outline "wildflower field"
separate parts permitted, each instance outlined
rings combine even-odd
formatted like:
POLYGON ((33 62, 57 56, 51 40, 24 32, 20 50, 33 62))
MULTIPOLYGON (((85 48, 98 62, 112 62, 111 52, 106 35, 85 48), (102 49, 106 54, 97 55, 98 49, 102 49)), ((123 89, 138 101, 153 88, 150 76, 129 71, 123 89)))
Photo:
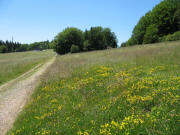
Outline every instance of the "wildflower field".
POLYGON ((118 49, 62 56, 58 56, 56 62, 49 70, 41 84, 32 96, 32 98, 18 117, 12 129, 6 134, 11 135, 96 135, 180 135, 180 70, 180 42, 174 42, 162 44, 118 49), (67 72, 67 75, 60 75, 64 73, 67 72), (76 60, 76 64, 72 63, 76 60))

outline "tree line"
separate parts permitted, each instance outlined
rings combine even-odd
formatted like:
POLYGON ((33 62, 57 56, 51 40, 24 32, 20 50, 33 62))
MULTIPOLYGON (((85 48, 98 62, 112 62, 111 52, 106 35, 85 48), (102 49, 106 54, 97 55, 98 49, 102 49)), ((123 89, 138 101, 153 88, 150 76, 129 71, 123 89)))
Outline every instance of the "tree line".
POLYGON ((48 39, 47 41, 35 42, 28 45, 28 49, 31 50, 40 50, 41 51, 42 50, 51 49, 51 43, 48 39))
POLYGON ((52 48, 59 54, 65 54, 70 52, 73 53, 81 52, 86 51, 101 50, 109 48, 115 48, 118 46, 117 43, 117 38, 114 32, 112 32, 110 28, 104 28, 100 26, 96 26, 98 27, 91 27, 90 30, 85 30, 84 32, 81 30, 77 28, 71 27, 69 27, 65 29, 56 36, 55 37, 51 42, 48 41, 36 42, 29 44, 22 44, 17 42, 7 41, 6 42, 0 41, 0 53, 18 52, 36 50, 52 49, 52 48))
POLYGON ((108 28, 105 28, 98 26, 96 27, 91 27, 90 30, 85 30, 84 32, 81 30, 77 28, 71 27, 69 27, 65 29, 56 36, 52 42, 52 45, 55 51, 59 54, 65 54, 70 52, 73 53, 88 51, 99 50, 101 50, 109 48, 116 48, 117 46, 117 38, 114 32, 110 31, 112 30, 108 28))
POLYGON ((179 40, 180 40, 180 0, 164 0, 161 2, 152 9, 153 10, 148 12, 144 15, 146 16, 141 17, 139 21, 135 27, 134 27, 131 38, 126 42, 121 45, 122 47, 127 46, 135 45, 140 44, 144 44, 160 42, 166 41, 179 40))
POLYGON ((28 47, 24 44, 22 44, 18 42, 6 41, 5 42, 0 40, 0 53, 16 52, 26 51, 26 47, 28 47))
POLYGON ((36 42, 29 44, 22 44, 18 42, 6 41, 5 42, 1 40, 0 41, 0 53, 4 53, 17 52, 29 51, 34 50, 41 50, 48 49, 52 48, 50 46, 50 42, 47 40, 48 41, 36 42))

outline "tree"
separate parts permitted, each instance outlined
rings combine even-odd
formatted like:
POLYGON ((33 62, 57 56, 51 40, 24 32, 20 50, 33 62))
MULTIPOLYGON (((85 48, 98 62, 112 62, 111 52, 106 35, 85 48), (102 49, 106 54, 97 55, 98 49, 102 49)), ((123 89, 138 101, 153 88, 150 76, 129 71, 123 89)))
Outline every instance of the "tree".
POLYGON ((70 52, 71 47, 73 44, 78 46, 81 52, 83 49, 83 32, 80 30, 76 28, 72 27, 71 28, 67 28, 56 36, 53 42, 53 43, 55 47, 55 51, 60 54, 65 54, 69 52, 70 52))
POLYGON ((160 35, 158 36, 162 36, 166 35, 171 34, 177 31, 177 27, 176 22, 174 18, 176 10, 178 10, 178 3, 180 3, 180 1, 178 0, 165 0, 163 1, 159 4, 153 8, 151 15, 152 17, 152 21, 153 19, 152 23, 157 25, 159 30, 158 34, 160 35))
POLYGON ((174 19, 176 23, 177 27, 177 28, 180 32, 180 5, 179 3, 179 8, 178 9, 175 13, 174 19))
POLYGON ((106 43, 106 47, 118 48, 117 47, 117 38, 114 32, 110 32, 112 31, 108 28, 105 28, 103 31, 105 37, 106 43))
MULTIPOLYGON (((126 46, 140 44, 144 43, 142 42, 149 43, 154 42, 154 38, 151 40, 149 39, 153 37, 149 37, 148 39, 147 35, 154 32, 158 29, 158 32, 156 36, 158 35, 158 38, 161 39, 165 36, 169 34, 172 34, 180 30, 180 0, 164 0, 161 2, 152 9, 153 10, 148 12, 144 15, 146 16, 141 17, 141 18, 135 27, 134 27, 131 38, 127 41, 126 46), (150 27, 154 27, 155 24, 157 29, 150 30, 150 27), (149 33, 146 33, 147 32, 149 33)), ((158 41, 157 39, 156 42, 158 41)))
POLYGON ((90 31, 89 32, 89 37, 90 39, 89 40, 92 50, 99 50, 106 49, 107 45, 106 47, 106 42, 105 37, 103 32, 103 28, 99 26, 97 27, 91 27, 90 31))
POLYGON ((60 54, 65 54, 69 52, 71 52, 71 48, 75 48, 74 46, 72 47, 72 44, 78 46, 79 50, 78 52, 84 51, 101 50, 106 49, 110 47, 115 48, 117 47, 117 38, 114 32, 110 32, 112 31, 108 28, 103 28, 99 26, 97 27, 91 27, 90 30, 85 30, 85 32, 83 32, 80 30, 76 28, 67 28, 58 34, 54 39, 51 44, 51 46, 53 46, 55 51, 60 54))
POLYGON ((98 50, 107 49, 109 47, 116 48, 117 46, 117 38, 115 34, 116 33, 110 32, 112 31, 108 28, 103 28, 99 26, 97 27, 90 27, 92 28, 88 31, 86 30, 84 34, 85 40, 84 45, 84 49, 87 50, 98 50))
POLYGON ((144 37, 143 43, 145 44, 150 43, 154 43, 158 41, 158 30, 157 25, 153 24, 151 25, 147 28, 146 33, 144 37))
POLYGON ((130 41, 129 40, 130 44, 129 45, 141 44, 143 43, 143 39, 146 32, 147 27, 150 25, 151 21, 151 12, 150 10, 147 14, 146 12, 146 15, 142 17, 138 23, 135 27, 133 31, 132 37, 130 41))

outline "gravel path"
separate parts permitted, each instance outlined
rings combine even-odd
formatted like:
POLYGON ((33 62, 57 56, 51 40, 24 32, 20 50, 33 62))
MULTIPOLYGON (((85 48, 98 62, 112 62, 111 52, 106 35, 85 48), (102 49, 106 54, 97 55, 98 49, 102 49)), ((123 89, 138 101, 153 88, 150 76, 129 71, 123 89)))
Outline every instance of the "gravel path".
POLYGON ((4 135, 12 126, 17 116, 24 106, 35 88, 38 84, 40 80, 40 77, 50 65, 54 62, 55 58, 54 58, 43 65, 39 65, 24 74, 16 79, 5 84, 1 86, 0 87, 0 135, 4 135))

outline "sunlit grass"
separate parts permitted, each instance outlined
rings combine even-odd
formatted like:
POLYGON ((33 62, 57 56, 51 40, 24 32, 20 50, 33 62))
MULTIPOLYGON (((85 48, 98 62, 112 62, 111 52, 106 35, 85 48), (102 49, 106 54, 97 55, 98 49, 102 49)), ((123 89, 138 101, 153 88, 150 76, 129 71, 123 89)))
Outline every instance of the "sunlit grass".
POLYGON ((178 135, 180 132, 179 119, 180 121, 180 106, 179 102, 180 96, 180 52, 180 42, 173 42, 173 43, 118 49, 103 51, 61 56, 58 57, 56 61, 44 76, 44 80, 41 85, 35 92, 31 100, 26 106, 24 110, 18 118, 9 134, 21 135, 42 134, 48 134, 69 135, 73 134, 86 135, 95 135, 99 134, 106 135, 117 135, 115 134, 130 135, 138 134, 145 135, 178 135))

